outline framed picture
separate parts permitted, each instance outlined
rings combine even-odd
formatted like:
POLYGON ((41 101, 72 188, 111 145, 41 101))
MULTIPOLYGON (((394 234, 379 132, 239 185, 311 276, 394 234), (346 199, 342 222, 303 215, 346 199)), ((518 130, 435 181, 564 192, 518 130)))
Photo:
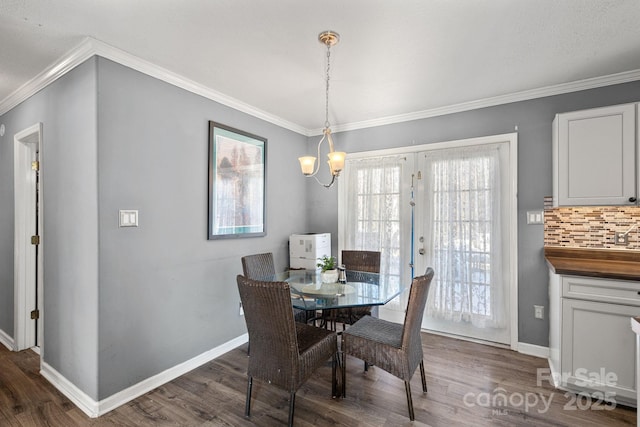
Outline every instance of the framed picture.
POLYGON ((265 218, 266 208, 265 188, 266 170, 266 139, 234 128, 210 121, 209 126, 209 175, 208 240, 266 236, 265 218))

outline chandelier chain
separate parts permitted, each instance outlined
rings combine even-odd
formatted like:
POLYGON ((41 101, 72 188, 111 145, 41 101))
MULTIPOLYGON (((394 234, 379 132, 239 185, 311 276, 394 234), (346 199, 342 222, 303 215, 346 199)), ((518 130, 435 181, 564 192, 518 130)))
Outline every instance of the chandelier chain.
POLYGON ((325 128, 330 128, 329 117, 329 99, 330 77, 330 43, 327 43, 327 62, 326 77, 326 81, 325 114, 325 128))

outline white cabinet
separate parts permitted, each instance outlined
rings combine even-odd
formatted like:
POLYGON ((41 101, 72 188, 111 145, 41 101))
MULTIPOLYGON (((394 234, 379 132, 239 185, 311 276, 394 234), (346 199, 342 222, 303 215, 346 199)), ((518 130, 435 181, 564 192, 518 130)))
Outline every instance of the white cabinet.
POLYGON ((600 391, 602 396, 612 396, 615 401, 620 403, 632 401, 636 402, 635 369, 636 362, 635 353, 635 335, 629 326, 629 319, 639 314, 640 310, 636 307, 569 299, 563 299, 563 326, 562 357, 561 361, 562 371, 567 374, 565 386, 569 388, 585 389, 591 392, 600 391))
POLYGON ((550 285, 550 365, 557 387, 577 392, 588 392, 596 398, 609 397, 617 403, 636 406, 637 395, 636 382, 636 338, 629 325, 629 318, 640 315, 640 282, 591 278, 574 276, 559 276, 552 273, 550 285))
POLYGON ((636 175, 638 146, 636 129, 637 103, 619 105, 573 112, 557 114, 553 122, 553 197, 555 206, 614 205, 631 205, 636 204, 638 185, 636 175))

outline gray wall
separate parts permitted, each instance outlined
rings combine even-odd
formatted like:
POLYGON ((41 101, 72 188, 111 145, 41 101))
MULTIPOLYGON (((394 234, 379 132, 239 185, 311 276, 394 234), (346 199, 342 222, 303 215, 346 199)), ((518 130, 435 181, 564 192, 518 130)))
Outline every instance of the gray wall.
MULTIPOLYGON (((97 357, 98 239, 97 205, 96 84, 96 61, 91 59, 1 117, 0 122, 5 124, 7 130, 2 140, 2 166, 0 170, 0 182, 11 182, 10 191, 3 192, 1 206, 3 222, 5 217, 13 218, 13 136, 18 132, 38 122, 43 122, 42 166, 43 188, 43 237, 41 249, 44 254, 44 286, 45 302, 43 307, 44 329, 43 360, 92 397, 97 396, 97 357)), ((0 298, 2 317, 10 316, 9 322, 4 321, 0 326, 7 334, 13 335, 13 222, 10 228, 2 228, 0 237, 3 268, 0 272, 0 292, 12 298, 0 298), (10 254, 11 260, 4 260, 5 254, 10 254)))
MULTIPOLYGON (((543 255, 543 226, 526 224, 526 211, 543 209, 543 197, 552 195, 551 150, 551 123, 556 113, 630 102, 640 101, 640 81, 624 84, 543 98, 426 119, 334 134, 336 147, 349 153, 423 144, 513 132, 518 125, 518 285, 519 341, 542 346, 548 346, 549 319, 539 320, 534 318, 533 304, 548 306, 548 272, 543 255)), ((328 191, 314 184, 310 184, 308 213, 310 221, 310 228, 337 235, 337 191, 328 191)), ((317 138, 310 138, 307 145, 314 148, 317 138)), ((333 251, 337 252, 337 242, 333 241, 333 251)))
POLYGON ((240 257, 247 254, 272 251, 280 270, 288 264, 288 235, 307 230, 307 220, 304 208, 306 183, 297 166, 297 158, 305 152, 305 137, 162 82, 102 58, 93 58, 1 117, 7 129, 0 146, 0 266, 0 329, 13 336, 13 149, 10 143, 15 133, 42 120, 44 139, 43 177, 45 192, 43 251, 45 255, 45 337, 43 359, 92 398, 100 400, 215 347, 246 332, 244 318, 238 315, 239 298, 234 276, 242 272, 240 257), (267 138, 267 237, 260 238, 207 241, 208 119, 223 123, 267 138), (117 228, 118 209, 139 209, 139 228, 117 228))
POLYGON ((235 278, 242 271, 240 257, 247 254, 268 251, 273 252, 279 269, 288 265, 288 235, 306 228, 306 218, 303 212, 305 183, 297 165, 297 157, 303 154, 305 137, 241 113, 101 58, 99 62, 98 97, 98 142, 100 252, 99 353, 99 398, 103 398, 247 332, 244 321, 238 314, 239 300, 235 278), (267 138, 267 237, 259 238, 207 241, 208 120, 213 120, 267 138), (139 226, 135 228, 117 228, 118 209, 139 209, 139 226))

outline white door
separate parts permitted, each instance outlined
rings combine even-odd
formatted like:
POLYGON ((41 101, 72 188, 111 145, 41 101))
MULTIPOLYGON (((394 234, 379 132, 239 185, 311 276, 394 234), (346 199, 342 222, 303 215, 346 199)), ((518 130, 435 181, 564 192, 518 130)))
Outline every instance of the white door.
POLYGON ((439 332, 509 345, 512 341, 513 310, 517 310, 514 299, 516 289, 515 268, 516 245, 515 226, 515 181, 512 151, 515 147, 515 134, 506 139, 500 136, 471 144, 456 144, 444 145, 439 149, 418 153, 417 160, 421 178, 416 185, 416 275, 430 265, 435 270, 422 328, 439 332))
MULTIPOLYGON (((381 252, 381 272, 389 277, 390 285, 400 289, 406 288, 411 281, 411 249, 408 243, 411 232, 411 193, 410 184, 415 162, 413 154, 384 155, 378 153, 361 157, 349 156, 339 187, 339 250, 369 250, 381 252)), ((381 318, 402 322, 406 303, 406 294, 380 308, 379 314, 381 318)))
POLYGON ((14 265, 15 276, 14 291, 14 346, 16 351, 36 346, 41 346, 43 334, 43 323, 39 308, 42 304, 43 289, 42 270, 43 261, 42 253, 39 249, 40 240, 32 240, 33 236, 42 236, 42 200, 41 183, 39 175, 39 164, 42 140, 42 124, 38 123, 14 135, 14 204, 15 208, 14 265))
MULTIPOLYGON (((499 178, 491 190, 502 208, 490 218, 502 227, 497 230, 489 230, 483 221, 471 218, 466 225, 467 229, 474 232, 473 238, 467 238, 468 251, 461 246, 451 256, 466 256, 461 264, 468 267, 467 272, 472 283, 478 282, 473 289, 477 311, 483 309, 477 316, 465 315, 455 320, 426 314, 423 327, 431 330, 515 346, 517 342, 517 199, 517 134, 508 134, 385 150, 349 154, 339 186, 338 249, 380 250, 382 254, 382 272, 395 272, 399 288, 405 289, 410 285, 412 277, 423 274, 427 267, 434 267, 435 275, 430 294, 430 301, 452 263, 438 255, 437 251, 448 245, 461 245, 462 241, 436 231, 435 209, 442 206, 442 200, 434 201, 428 177, 433 158, 447 150, 462 147, 477 151, 479 147, 493 147, 498 153, 497 172, 499 178), (501 310, 499 318, 494 317, 497 297, 500 297, 501 310), (500 259, 491 258, 496 247, 502 247, 500 259), (500 283, 500 292, 493 292, 492 286, 500 283), (477 296, 483 296, 484 300, 479 302, 477 296)), ((401 297, 380 308, 380 317, 397 322, 403 322, 408 293, 404 292, 401 297)), ((460 188, 457 195, 469 195, 471 191, 460 188)), ((476 191, 478 197, 483 192, 476 191)))

